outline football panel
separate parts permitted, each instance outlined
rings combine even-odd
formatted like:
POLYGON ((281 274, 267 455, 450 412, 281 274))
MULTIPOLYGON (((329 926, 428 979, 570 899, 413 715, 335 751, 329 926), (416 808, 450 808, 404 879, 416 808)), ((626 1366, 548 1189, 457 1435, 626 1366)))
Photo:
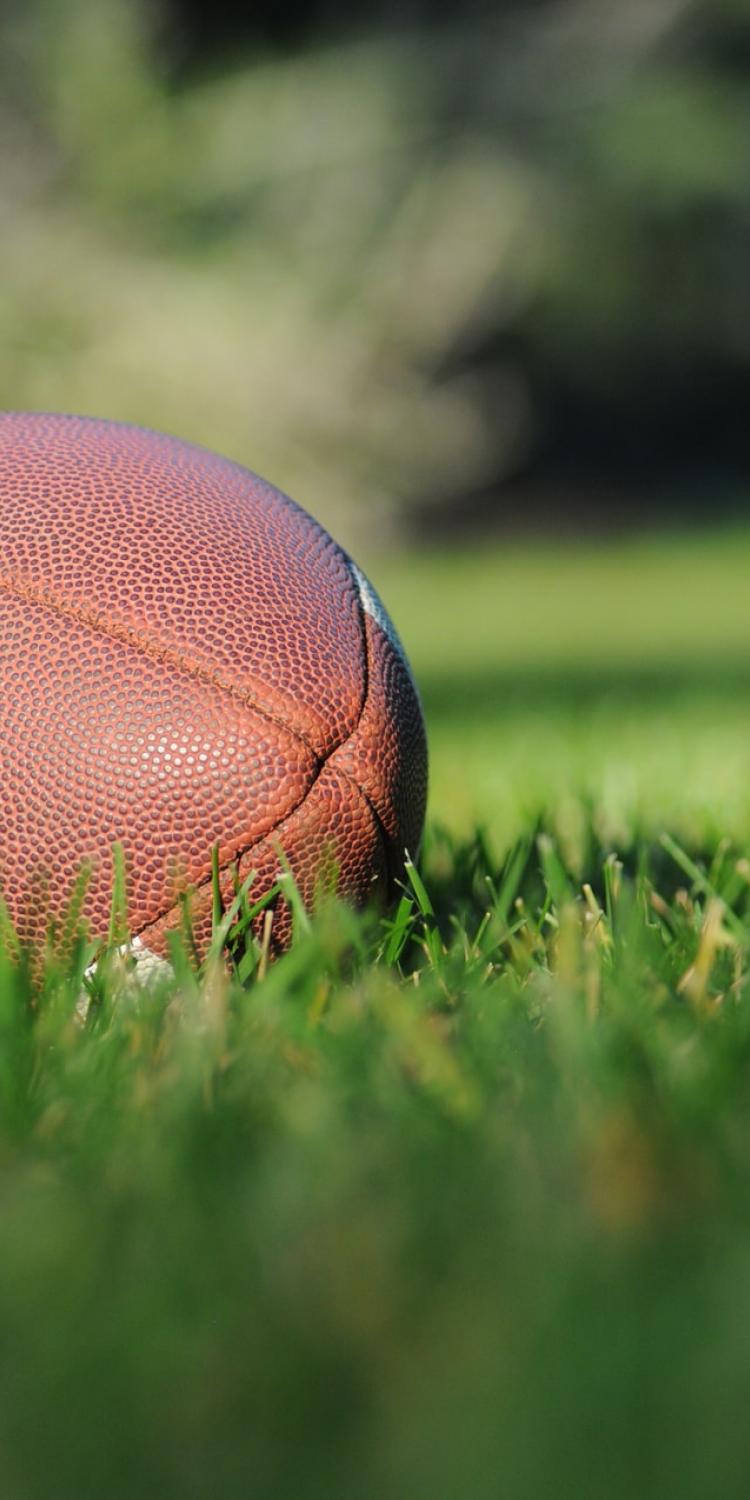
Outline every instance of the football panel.
POLYGON ((173 905, 177 888, 207 879, 212 845, 219 843, 222 862, 260 838, 303 800, 319 768, 304 743, 211 685, 196 681, 70 619, 0 591, 0 887, 25 937, 40 935, 48 917, 64 910, 83 859, 94 865, 86 912, 96 931, 106 931, 111 896, 113 843, 121 840, 127 856, 131 927, 136 931, 173 905))
POLYGON ((41 414, 0 413, 0 582, 85 620, 121 639, 134 639, 144 651, 234 691, 305 738, 321 759, 352 732, 363 704, 365 664, 359 598, 345 555, 305 511, 248 470, 186 442, 130 426, 92 419, 41 414))
POLYGON ((387 615, 380 621, 368 610, 365 614, 368 672, 367 696, 361 718, 352 736, 333 754, 330 764, 341 770, 362 789, 375 810, 387 838, 389 865, 392 879, 401 878, 405 849, 415 859, 419 851, 425 815, 427 791, 427 743, 420 701, 398 638, 386 627, 387 615))
MULTIPOLYGON (((278 849, 283 852, 307 909, 313 911, 319 896, 333 890, 349 903, 360 907, 371 901, 386 901, 388 876, 382 832, 367 799, 345 774, 326 764, 302 803, 269 835, 243 853, 235 866, 241 882, 253 873, 250 900, 257 900, 271 889, 282 868, 278 849)), ((192 894, 191 918, 198 951, 203 953, 210 940, 212 900, 211 884, 206 883, 192 894)), ((180 923, 180 912, 174 909, 162 920, 141 930, 139 936, 148 949, 160 955, 166 952, 168 932, 180 923)), ((290 942, 292 927, 291 909, 286 901, 278 898, 274 907, 271 948, 275 954, 283 950, 290 942)), ((234 873, 225 865, 221 879, 223 899, 228 908, 234 897, 234 873)), ((255 924, 256 936, 262 931, 262 915, 255 924)))

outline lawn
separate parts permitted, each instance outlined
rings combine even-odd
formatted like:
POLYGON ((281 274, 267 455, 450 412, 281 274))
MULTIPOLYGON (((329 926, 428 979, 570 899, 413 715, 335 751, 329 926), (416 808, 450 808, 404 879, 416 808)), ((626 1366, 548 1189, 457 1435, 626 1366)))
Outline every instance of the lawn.
POLYGON ((90 1496, 332 1497, 455 1500, 746 1495, 746 1384, 750 1355, 750 755, 748 537, 735 533, 593 546, 518 545, 481 554, 368 563, 401 629, 422 687, 433 749, 431 814, 423 867, 388 923, 327 908, 267 976, 241 985, 213 961, 198 979, 177 954, 174 978, 140 990, 121 959, 102 960, 83 1025, 79 1001, 89 948, 34 968, 7 934, 0 963, 0 1452, 8 1500, 90 1496))
POLYGON ((462 836, 475 821, 485 824, 504 845, 544 808, 574 862, 588 815, 606 845, 622 849, 667 827, 694 843, 750 834, 750 596, 747 581, 750 534, 730 530, 722 535, 655 536, 623 543, 513 545, 465 555, 444 554, 392 565, 374 560, 370 568, 395 616, 415 666, 430 724, 432 759, 432 815, 462 836))

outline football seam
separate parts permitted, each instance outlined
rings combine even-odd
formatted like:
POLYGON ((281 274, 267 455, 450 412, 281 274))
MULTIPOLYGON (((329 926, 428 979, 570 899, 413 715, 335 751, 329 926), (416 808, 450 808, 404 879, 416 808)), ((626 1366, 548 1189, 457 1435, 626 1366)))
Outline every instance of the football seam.
MULTIPOLYGON (((253 850, 277 836, 279 828, 302 808, 332 756, 353 738, 360 726, 369 697, 370 675, 370 655, 364 608, 358 588, 355 589, 363 648, 363 696, 356 722, 342 743, 320 760, 313 778, 299 802, 287 811, 282 819, 270 830, 244 847, 239 848, 218 866, 218 874, 223 875, 231 865, 247 857, 253 850)), ((369 809, 383 850, 385 868, 389 887, 394 883, 393 866, 390 848, 391 843, 376 807, 364 789, 351 774, 337 765, 334 770, 358 792, 369 809)), ((140 938, 151 929, 166 921, 179 904, 179 899, 130 935, 140 938)), ((205 889, 214 877, 210 871, 202 880, 191 883, 190 889, 199 892, 205 889)), ((348 568, 349 559, 342 553, 348 568)), ((356 575, 352 575, 356 584, 356 575)))
MULTIPOLYGON (((97 634, 156 661, 165 662, 176 670, 218 689, 287 733, 307 750, 314 762, 312 777, 299 801, 285 811, 283 818, 264 834, 232 852, 218 868, 223 874, 231 864, 243 858, 260 844, 274 837, 279 827, 300 810, 315 786, 324 768, 334 754, 348 744, 359 729, 369 696, 370 680, 369 647, 364 608, 356 577, 345 554, 339 551, 353 582, 362 650, 362 693, 356 719, 346 736, 323 756, 318 754, 305 737, 281 719, 255 703, 249 696, 169 647, 154 645, 131 628, 105 628, 98 614, 73 607, 49 592, 35 585, 0 577, 0 591, 11 597, 26 600, 52 613, 73 621, 97 634)), ((376 807, 356 779, 342 768, 336 767, 337 772, 357 790, 370 809, 384 850, 384 861, 390 885, 393 879, 388 840, 376 807)), ((138 937, 167 918, 178 903, 174 902, 132 933, 132 937, 138 937)), ((191 888, 200 892, 212 877, 208 874, 202 880, 191 882, 191 888)))
MULTIPOLYGON (((153 660, 166 661, 177 670, 216 687, 288 733, 306 748, 316 763, 316 772, 311 786, 330 755, 347 743, 359 726, 369 692, 369 661, 363 585, 374 595, 372 587, 354 561, 334 539, 329 536, 318 520, 291 497, 231 458, 222 457, 221 462, 244 477, 250 476, 263 490, 310 527, 320 542, 330 545, 352 584, 360 631, 363 676, 362 691, 356 719, 341 741, 320 757, 305 735, 263 705, 246 689, 239 688, 169 646, 152 644, 131 628, 103 628, 99 611, 81 611, 44 588, 27 581, 0 577, 0 588, 12 597, 27 598, 41 606, 83 625, 104 637, 132 647, 153 660)), ((106 427, 148 436, 174 443, 183 441, 140 424, 112 419, 41 411, 35 414, 41 417, 53 417, 56 422, 95 428, 106 427)), ((213 459, 217 456, 203 444, 181 444, 213 459)), ((25 414, 2 408, 0 422, 25 414)), ((403 657, 401 643, 397 640, 398 648, 403 657)))
MULTIPOLYGON (((382 848, 389 890, 394 885, 392 865, 389 855, 389 840, 376 809, 363 789, 350 774, 336 766, 335 773, 351 785, 360 796, 372 815, 375 830, 382 848)), ((225 875, 232 864, 252 855, 254 849, 265 843, 271 843, 278 838, 279 829, 303 807, 314 786, 314 782, 297 805, 291 809, 274 828, 234 854, 218 867, 218 875, 225 875)), ((148 933, 167 921, 179 905, 179 899, 131 934, 131 939, 141 939, 148 948, 148 933)), ((214 878, 212 870, 203 879, 190 883, 189 890, 198 893, 204 891, 214 878)), ((284 854, 283 844, 279 844, 284 854)))
POLYGON ((392 841, 387 833, 381 817, 375 804, 367 792, 356 780, 352 775, 340 766, 336 766, 336 770, 356 789, 370 810, 373 818, 382 847, 388 886, 390 890, 395 884, 394 866, 392 852, 392 841))
POLYGON ((111 622, 105 623, 98 612, 76 607, 37 585, 0 577, 0 591, 10 597, 25 600, 65 619, 71 620, 105 639, 111 640, 152 660, 164 663, 195 680, 208 684, 249 709, 268 722, 282 729, 306 749, 316 763, 316 774, 331 754, 347 743, 358 727, 367 697, 368 683, 366 633, 363 626, 361 605, 357 596, 357 604, 363 648, 363 691, 355 722, 342 740, 321 756, 304 734, 255 699, 251 690, 242 689, 222 678, 219 672, 210 671, 196 660, 172 647, 149 639, 132 627, 119 627, 111 622))

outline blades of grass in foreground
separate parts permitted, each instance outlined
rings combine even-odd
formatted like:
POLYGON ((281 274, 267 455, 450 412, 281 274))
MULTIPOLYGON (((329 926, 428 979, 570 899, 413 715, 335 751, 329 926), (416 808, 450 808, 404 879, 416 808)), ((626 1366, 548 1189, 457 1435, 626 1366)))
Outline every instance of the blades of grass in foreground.
POLYGON ((415 864, 407 857, 405 864, 405 876, 413 892, 421 921, 421 941, 433 972, 437 974, 442 970, 444 953, 442 938, 436 920, 434 908, 424 882, 415 864))
POLYGON ((523 875, 527 866, 533 842, 533 834, 527 834, 518 839, 507 857, 494 898, 494 910, 497 921, 502 926, 508 925, 511 908, 517 896, 523 875))
MULTIPOLYGON (((154 991, 123 990, 124 961, 99 966, 104 1002, 92 1027, 72 1019, 81 954, 42 953, 43 975, 11 929, 0 957, 0 1281, 3 1296, 0 1437, 13 1454, 14 1489, 34 1500, 60 1495, 131 1493, 184 1496, 186 1451, 194 1491, 232 1495, 262 1470, 269 1500, 312 1491, 365 1500, 373 1493, 496 1496, 498 1471, 513 1494, 548 1495, 564 1481, 571 1494, 631 1495, 637 1446, 659 1432, 658 1480, 637 1469, 639 1496, 660 1500, 666 1486, 693 1500, 715 1491, 743 1500, 743 1372, 750 1359, 748 1067, 750 1063, 749 943, 727 929, 711 897, 661 896, 658 926, 644 872, 655 852, 643 849, 631 874, 605 855, 582 882, 529 831, 527 860, 515 849, 497 870, 488 851, 439 845, 440 871, 408 869, 401 901, 384 922, 325 903, 279 962, 247 933, 270 924, 283 879, 257 904, 230 871, 208 963, 198 972, 193 947, 177 930, 170 938, 174 974, 154 991), (246 941, 247 973, 220 958, 233 933, 246 941), (269 965, 249 1004, 241 982, 269 965), (501 904, 486 908, 487 875, 501 904), (46 983, 61 1003, 38 1005, 46 983), (592 1398, 607 1442, 591 1427, 592 1398), (705 1382, 707 1366, 727 1378, 705 1382)), ((736 862, 723 852, 712 867, 720 894, 729 890, 736 862)))
POLYGON ((125 853, 121 842, 115 842, 112 847, 113 879, 108 938, 108 946, 113 949, 126 942, 128 937, 127 902, 127 881, 125 853))
POLYGON ((278 879, 279 888, 287 901, 292 913, 293 932, 296 938, 309 934, 311 927, 310 917, 295 880, 288 860, 281 846, 276 841, 275 848, 282 872, 278 879))
POLYGON ((720 903, 724 909, 724 919, 735 935, 746 942, 750 937, 750 930, 747 925, 731 907, 697 863, 669 833, 662 833, 659 842, 691 882, 695 891, 720 903))
POLYGON ((575 900, 576 894, 561 860, 554 840, 546 832, 538 835, 537 844, 542 871, 549 895, 550 900, 558 910, 575 900))
POLYGON ((413 929, 415 905, 413 898, 406 893, 402 893, 392 918, 385 918, 384 929, 386 933, 386 941, 383 953, 385 964, 390 967, 397 964, 405 950, 413 929))

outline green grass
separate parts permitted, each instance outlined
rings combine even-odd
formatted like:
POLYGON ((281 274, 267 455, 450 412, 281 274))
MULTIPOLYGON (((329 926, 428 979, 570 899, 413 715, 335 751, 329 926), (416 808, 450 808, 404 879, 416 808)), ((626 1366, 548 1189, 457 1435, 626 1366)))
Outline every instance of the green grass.
POLYGON ((714 842, 727 833, 750 840, 750 532, 651 537, 620 544, 505 546, 474 554, 447 554, 390 564, 373 558, 370 569, 397 621, 415 667, 430 724, 433 814, 460 836, 477 820, 491 829, 502 847, 545 809, 574 867, 582 863, 581 839, 590 820, 606 845, 629 849, 640 836, 654 837, 666 826, 690 843, 714 842))
POLYGON ((603 549, 536 550, 372 569, 398 619, 424 685, 433 746, 433 805, 423 869, 386 923, 327 907, 279 964, 231 979, 214 959, 197 979, 187 963, 145 989, 114 954, 85 982, 89 945, 34 966, 6 933, 0 963, 0 1435, 4 1493, 13 1500, 81 1496, 445 1497, 743 1496, 746 1489, 745 1385, 750 1352, 750 889, 744 654, 750 622, 743 581, 746 540, 738 537, 603 549))

